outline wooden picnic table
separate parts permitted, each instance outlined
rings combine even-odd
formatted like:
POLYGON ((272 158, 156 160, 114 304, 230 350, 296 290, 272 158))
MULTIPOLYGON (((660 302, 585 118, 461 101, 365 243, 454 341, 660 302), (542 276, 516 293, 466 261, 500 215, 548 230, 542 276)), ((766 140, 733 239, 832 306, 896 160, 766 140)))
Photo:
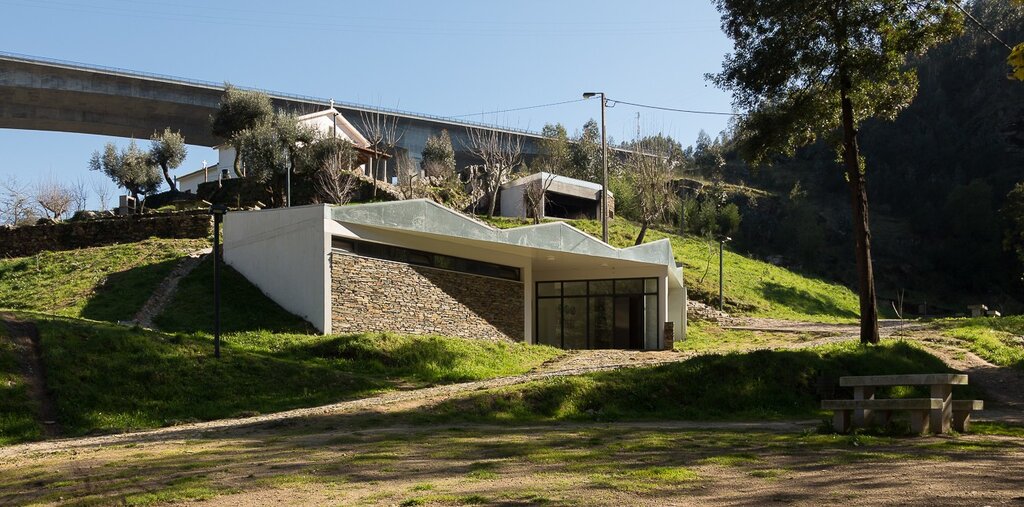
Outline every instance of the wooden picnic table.
MULTIPOLYGON (((882 413, 886 420, 892 411, 899 410, 911 412, 911 428, 916 432, 948 433, 953 425, 954 402, 952 396, 952 386, 957 385, 968 385, 968 376, 963 374, 906 374, 902 375, 850 376, 841 377, 839 382, 841 387, 853 387, 853 400, 823 400, 822 407, 835 411, 834 426, 836 430, 845 432, 851 427, 863 427, 870 423, 875 411, 882 413), (930 398, 875 400, 875 388, 895 386, 930 386, 930 398)), ((971 410, 982 410, 981 400, 968 400, 966 404, 958 402, 956 424, 961 431, 966 429, 971 410), (966 409, 966 417, 962 414, 966 409)))

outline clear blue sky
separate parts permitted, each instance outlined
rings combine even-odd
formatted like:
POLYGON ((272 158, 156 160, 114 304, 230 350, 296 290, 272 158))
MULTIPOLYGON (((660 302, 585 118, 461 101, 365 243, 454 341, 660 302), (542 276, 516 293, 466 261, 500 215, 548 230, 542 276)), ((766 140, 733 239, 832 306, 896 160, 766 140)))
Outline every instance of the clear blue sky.
MULTIPOLYGON (((630 2, 559 0, 503 2, 481 1, 417 1, 307 2, 164 0, 109 0, 86 2, 67 0, 1 0, 0 50, 37 56, 269 89, 445 116, 460 115, 576 99, 585 91, 605 91, 609 98, 679 108, 730 111, 730 97, 704 80, 704 73, 718 71, 731 43, 720 31, 719 15, 708 0, 637 0, 630 2)), ((24 183, 43 177, 101 179, 101 175, 87 171, 88 156, 110 139, 123 144, 126 140, 100 136, 0 129, 0 178, 14 175, 24 183)), ((713 136, 726 128, 728 118, 653 111, 620 104, 608 110, 608 132, 616 141, 635 137, 638 111, 643 134, 664 132, 690 145, 701 128, 713 136)), ((572 133, 589 118, 599 118, 599 102, 595 100, 498 115, 473 116, 474 120, 538 130, 546 123, 562 122, 572 133)), ((216 159, 213 149, 193 147, 179 174, 216 159)))

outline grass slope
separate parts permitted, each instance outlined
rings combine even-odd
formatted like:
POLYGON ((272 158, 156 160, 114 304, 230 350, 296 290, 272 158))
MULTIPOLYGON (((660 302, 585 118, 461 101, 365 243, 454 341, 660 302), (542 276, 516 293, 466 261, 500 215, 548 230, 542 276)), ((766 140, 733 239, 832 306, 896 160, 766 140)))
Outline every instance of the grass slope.
POLYGON ((256 332, 227 335, 220 360, 212 358, 213 345, 209 336, 198 334, 166 334, 83 320, 31 315, 39 325, 49 385, 55 394, 60 421, 70 435, 158 427, 182 421, 215 419, 318 405, 367 395, 401 386, 421 386, 442 382, 465 381, 522 373, 561 353, 549 347, 446 338, 379 335, 328 336, 256 332))
POLYGON ((0 308, 45 312, 58 315, 108 321, 127 320, 135 314, 159 283, 165 278, 184 255, 209 244, 206 240, 173 240, 153 238, 139 242, 58 252, 45 252, 29 257, 0 260, 0 308))
MULTIPOLYGON (((221 329, 223 333, 245 332, 262 330, 283 333, 311 333, 316 330, 307 322, 282 308, 266 296, 243 276, 229 266, 223 264, 221 282, 221 329)), ((161 330, 173 332, 200 332, 211 334, 214 319, 213 286, 213 261, 208 257, 194 270, 179 282, 178 290, 163 312, 155 318, 155 323, 161 330)))
POLYGON ((951 319, 940 321, 938 325, 944 334, 962 341, 967 348, 979 356, 996 365, 1024 369, 1024 341, 1021 337, 1024 333, 1024 316, 1010 316, 999 318, 981 318, 951 319))
MULTIPOLYGON (((793 351, 765 351, 701 355, 685 361, 648 368, 627 369, 545 380, 481 393, 442 404, 425 415, 409 417, 438 421, 462 420, 487 422, 516 421, 681 419, 688 420, 811 418, 825 415, 819 408, 822 397, 852 397, 837 386, 840 375, 856 375, 947 372, 951 370, 937 358, 907 341, 886 341, 879 346, 862 346, 850 342, 793 351)), ((922 396, 911 388, 895 388, 889 392, 879 393, 881 397, 922 396)), ((956 396, 970 395, 958 390, 956 396)))
MULTIPOLYGON (((730 311, 748 315, 799 320, 833 322, 854 320, 859 314, 858 296, 846 286, 806 276, 772 264, 748 258, 727 249, 724 254, 725 286, 725 304, 730 311)), ((644 241, 649 242, 665 238, 670 240, 677 260, 684 266, 684 276, 690 298, 718 306, 718 244, 650 229, 644 241)), ((632 246, 639 231, 639 226, 621 218, 616 218, 609 223, 609 243, 621 248, 632 246)), ((568 223, 598 238, 601 234, 601 223, 593 220, 575 220, 568 223)), ((507 228, 522 226, 525 222, 513 219, 480 217, 496 227, 507 228)))
POLYGON ((42 434, 35 417, 35 407, 31 401, 28 390, 22 370, 18 363, 14 346, 7 338, 7 328, 0 323, 0 445, 4 445, 29 440, 34 440, 40 438, 42 434))

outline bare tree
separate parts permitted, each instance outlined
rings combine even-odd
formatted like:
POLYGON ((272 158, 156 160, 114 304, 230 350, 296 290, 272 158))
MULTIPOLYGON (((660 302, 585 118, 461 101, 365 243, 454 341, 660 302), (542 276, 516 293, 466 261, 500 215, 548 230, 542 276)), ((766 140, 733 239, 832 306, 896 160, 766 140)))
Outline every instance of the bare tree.
POLYGON ((356 153, 349 141, 335 138, 329 138, 320 140, 311 146, 310 161, 313 165, 312 170, 313 182, 317 196, 325 202, 336 204, 344 204, 350 201, 355 188, 355 176, 353 169, 357 161, 356 153))
POLYGON ((72 196, 72 208, 75 212, 87 209, 89 194, 84 178, 80 177, 68 184, 68 188, 71 192, 72 196))
MULTIPOLYGON (((377 111, 362 111, 360 114, 363 126, 363 135, 369 142, 368 148, 380 153, 391 154, 404 135, 404 129, 400 129, 398 125, 398 117, 377 111)), ((379 161, 373 157, 368 163, 369 174, 374 180, 374 195, 376 195, 378 174, 382 180, 386 178, 387 172, 387 159, 383 160, 383 171, 378 167, 379 161)))
POLYGON ((94 178, 91 183, 91 187, 98 200, 100 211, 107 211, 109 208, 109 202, 113 194, 112 190, 108 184, 103 180, 94 178))
POLYGON ((539 179, 530 183, 524 190, 523 199, 528 215, 533 218, 533 223, 538 225, 545 212, 546 194, 551 185, 558 176, 541 171, 539 179))
POLYGON ((37 182, 34 198, 43 212, 50 218, 58 220, 67 213, 75 199, 74 193, 71 187, 62 184, 51 178, 37 182))
POLYGON ((490 129, 467 128, 468 142, 465 147, 482 162, 481 168, 485 189, 489 197, 488 216, 493 216, 501 184, 507 181, 515 168, 522 163, 522 152, 523 142, 521 136, 507 132, 490 129))
POLYGON ((398 186, 403 199, 413 199, 425 197, 427 194, 427 188, 425 183, 420 175, 415 163, 404 153, 397 157, 396 164, 396 170, 398 181, 398 186))
POLYGON ((0 223, 16 226, 30 223, 38 216, 35 210, 35 205, 30 195, 30 189, 26 186, 19 183, 15 177, 9 177, 0 183, 1 194, 0 195, 0 223))
POLYGON ((626 163, 627 177, 636 192, 635 212, 641 224, 641 229, 635 241, 636 245, 642 244, 646 233, 650 225, 663 220, 678 204, 678 198, 672 190, 672 165, 668 154, 658 150, 656 146, 642 144, 628 154, 626 163))

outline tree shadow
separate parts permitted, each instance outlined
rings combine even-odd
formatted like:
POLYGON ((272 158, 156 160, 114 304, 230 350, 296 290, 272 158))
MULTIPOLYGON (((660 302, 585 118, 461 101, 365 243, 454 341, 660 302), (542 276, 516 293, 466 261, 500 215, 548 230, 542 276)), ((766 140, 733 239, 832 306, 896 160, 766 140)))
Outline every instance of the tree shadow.
POLYGON ((145 264, 129 269, 107 275, 101 286, 88 298, 80 314, 83 318, 111 322, 129 320, 138 312, 161 282, 166 278, 180 261, 180 259, 172 259, 157 263, 145 264))
POLYGON ((860 314, 840 307, 833 302, 814 295, 808 291, 786 286, 773 282, 767 282, 762 284, 759 290, 765 299, 778 305, 790 308, 797 312, 808 315, 817 315, 834 317, 857 318, 860 314))

